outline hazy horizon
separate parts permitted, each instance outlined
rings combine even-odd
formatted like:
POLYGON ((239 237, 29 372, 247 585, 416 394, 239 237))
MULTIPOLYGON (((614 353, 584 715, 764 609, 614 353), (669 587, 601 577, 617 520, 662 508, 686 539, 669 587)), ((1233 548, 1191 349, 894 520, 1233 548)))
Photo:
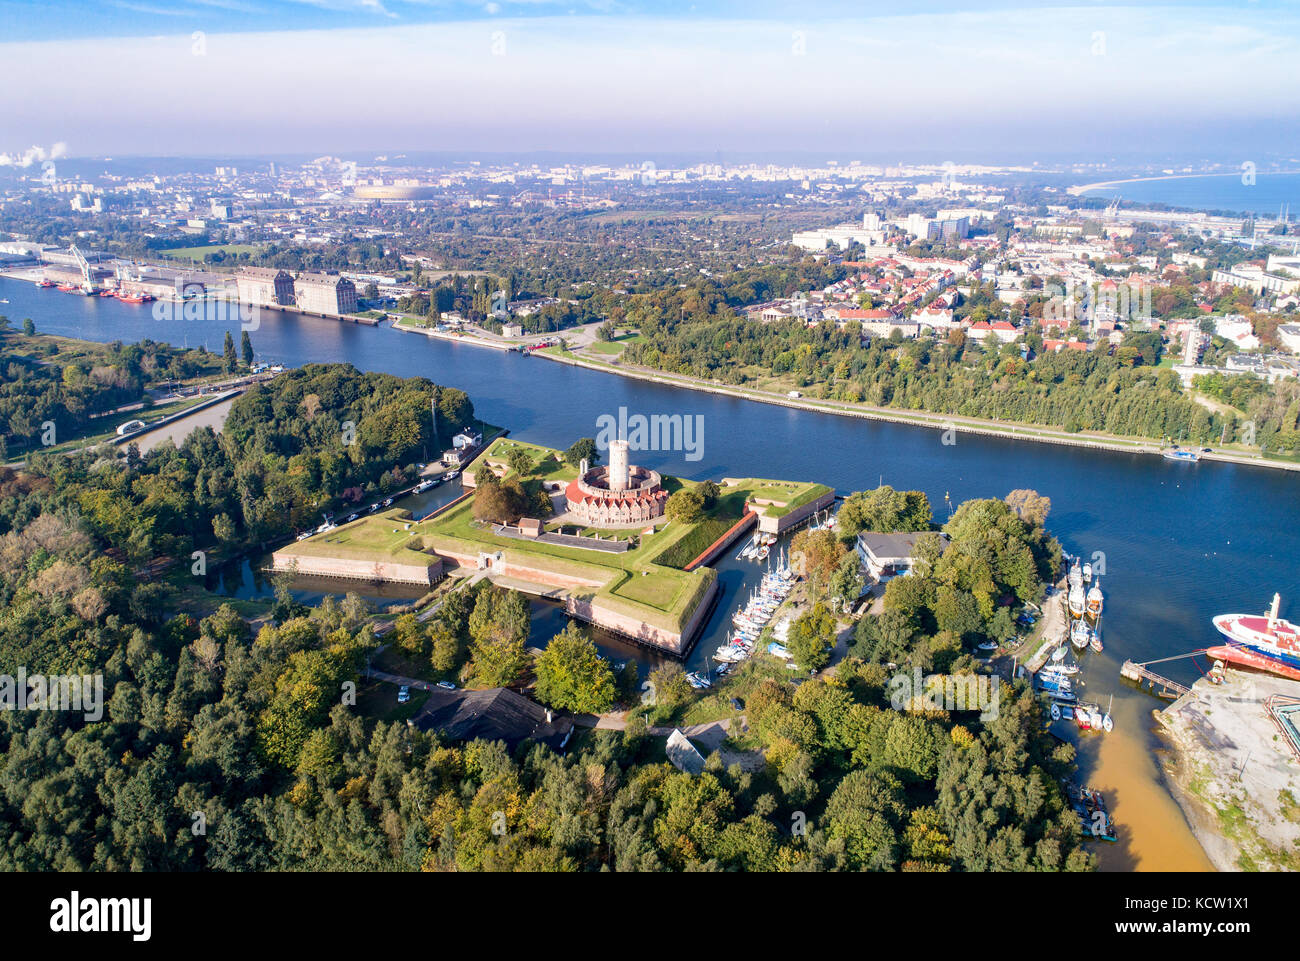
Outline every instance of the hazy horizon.
POLYGON ((14 157, 61 143, 69 157, 135 156, 220 157, 400 152, 703 155, 798 153, 907 159, 920 152, 971 163, 997 154, 1003 163, 1028 163, 1038 157, 1186 157, 1294 163, 1300 88, 1294 81, 1300 25, 1294 3, 1100 6, 1010 2, 989 10, 970 3, 929 0, 900 15, 888 5, 833 2, 793 14, 768 3, 667 4, 653 14, 648 4, 469 3, 393 0, 193 0, 165 6, 125 1, 100 5, 62 0, 44 4, 0 0, 1 51, 8 68, 10 95, 0 106, 0 153, 14 157))

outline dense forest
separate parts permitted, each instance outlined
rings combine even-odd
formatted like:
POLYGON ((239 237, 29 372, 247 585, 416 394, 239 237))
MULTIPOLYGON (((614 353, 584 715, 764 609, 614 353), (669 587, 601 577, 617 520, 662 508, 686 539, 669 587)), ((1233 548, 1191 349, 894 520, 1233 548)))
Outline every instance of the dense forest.
POLYGON ((0 457, 42 445, 42 436, 71 437, 121 406, 150 402, 145 390, 148 385, 191 378, 216 371, 218 358, 200 349, 184 350, 145 339, 137 344, 110 343, 100 346, 24 334, 10 328, 8 317, 0 317, 0 457), (52 423, 54 430, 47 434, 47 425, 52 423))
MULTIPOLYGON (((141 567, 160 553, 219 543, 241 545, 288 533, 305 516, 401 470, 425 440, 430 396, 437 394, 440 432, 473 417, 469 399, 455 391, 337 366, 313 366, 280 377, 237 400, 222 435, 197 431, 178 449, 36 458, 27 470, 0 472, 0 673, 102 675, 105 714, 31 710, 0 713, 0 869, 853 870, 1087 869, 1092 865, 1059 784, 1072 771, 1073 751, 1043 735, 1039 705, 1022 684, 1001 686, 991 713, 892 710, 882 650, 866 644, 832 674, 798 683, 756 661, 741 671, 755 767, 711 757, 698 778, 672 769, 634 711, 624 731, 584 731, 564 755, 526 743, 512 754, 500 742, 447 743, 433 733, 366 717, 348 693, 378 643, 363 603, 326 601, 310 611, 286 599, 256 628, 227 605, 200 619, 170 611, 169 588, 141 567), (351 418, 357 427, 353 444, 341 440, 351 418)), ((485 584, 452 595, 429 623, 399 617, 390 642, 473 685, 511 684, 530 671, 544 703, 581 710, 636 696, 635 668, 615 681, 582 632, 572 625, 535 662, 524 649, 529 615, 520 595, 485 584)), ((1035 569, 1048 545, 1039 523, 977 502, 946 527, 960 551, 934 575, 953 589, 973 591, 974 617, 1036 591, 1035 569)), ((921 524, 929 509, 914 497, 872 493, 856 501, 862 523, 921 524)), ((668 717, 691 690, 675 664, 656 671, 655 719, 668 717)), ((919 650, 929 616, 914 604, 908 643, 919 650)))
POLYGON ((1256 398, 1242 411, 1212 411, 1194 401, 1171 370, 1156 366, 1160 358, 1158 334, 1131 331, 1117 350, 1047 352, 1026 361, 1018 344, 984 346, 955 332, 948 340, 877 338, 863 346, 860 327, 853 321, 841 329, 829 321, 809 327, 797 320, 760 324, 739 318, 720 296, 709 298, 692 291, 674 291, 661 303, 647 301, 627 316, 640 324, 641 339, 628 345, 622 358, 629 363, 739 386, 774 376, 812 397, 900 409, 917 410, 1120 435, 1202 443, 1253 439, 1268 450, 1292 452, 1300 448, 1300 436, 1291 398, 1283 388, 1256 398))

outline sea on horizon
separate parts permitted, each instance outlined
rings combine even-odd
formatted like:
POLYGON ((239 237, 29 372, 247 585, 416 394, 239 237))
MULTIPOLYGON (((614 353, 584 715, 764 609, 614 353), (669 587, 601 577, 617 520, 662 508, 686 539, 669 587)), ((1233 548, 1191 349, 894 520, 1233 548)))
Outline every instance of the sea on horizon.
POLYGON ((1287 206, 1293 216, 1300 216, 1300 173, 1255 173, 1253 183, 1243 182, 1244 173, 1176 177, 1119 183, 1086 191, 1085 196, 1107 198, 1121 197, 1125 201, 1148 204, 1155 203, 1206 211, 1229 211, 1245 215, 1276 216, 1287 206))

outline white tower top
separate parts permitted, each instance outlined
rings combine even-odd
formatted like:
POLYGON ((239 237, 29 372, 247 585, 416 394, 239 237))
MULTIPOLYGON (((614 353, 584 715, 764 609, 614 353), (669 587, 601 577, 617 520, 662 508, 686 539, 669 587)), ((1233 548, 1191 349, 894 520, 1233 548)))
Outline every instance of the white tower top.
POLYGON ((609 458, 608 481, 609 489, 613 491, 622 491, 627 489, 629 484, 628 441, 624 440, 611 440, 609 447, 609 458))

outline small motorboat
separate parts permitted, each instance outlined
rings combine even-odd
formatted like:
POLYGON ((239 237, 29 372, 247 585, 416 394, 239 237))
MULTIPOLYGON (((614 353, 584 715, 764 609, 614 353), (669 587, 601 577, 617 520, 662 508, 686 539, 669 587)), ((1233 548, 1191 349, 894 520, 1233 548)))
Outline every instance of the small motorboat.
POLYGON ((1100 589, 1098 580, 1093 583, 1086 595, 1085 617, 1095 626, 1101 615, 1104 603, 1104 595, 1100 589))

